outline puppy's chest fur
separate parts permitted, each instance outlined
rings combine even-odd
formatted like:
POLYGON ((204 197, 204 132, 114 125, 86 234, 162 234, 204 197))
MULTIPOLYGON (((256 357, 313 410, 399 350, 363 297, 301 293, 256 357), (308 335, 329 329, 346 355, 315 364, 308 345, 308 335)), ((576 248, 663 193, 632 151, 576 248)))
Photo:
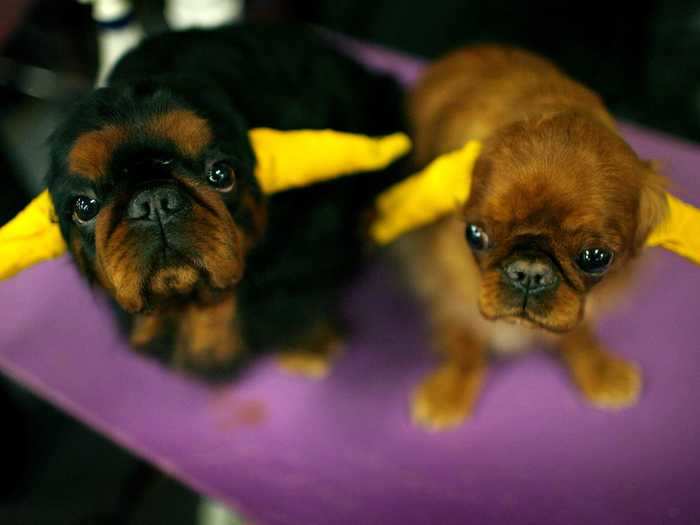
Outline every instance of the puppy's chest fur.
POLYGON ((400 263, 404 278, 414 292, 425 305, 432 324, 437 327, 449 324, 467 327, 473 335, 486 344, 493 353, 501 355, 517 354, 529 350, 539 333, 528 328, 499 321, 489 321, 483 318, 478 307, 480 273, 464 239, 465 223, 454 214, 437 222, 402 236, 392 247, 392 254, 400 263))

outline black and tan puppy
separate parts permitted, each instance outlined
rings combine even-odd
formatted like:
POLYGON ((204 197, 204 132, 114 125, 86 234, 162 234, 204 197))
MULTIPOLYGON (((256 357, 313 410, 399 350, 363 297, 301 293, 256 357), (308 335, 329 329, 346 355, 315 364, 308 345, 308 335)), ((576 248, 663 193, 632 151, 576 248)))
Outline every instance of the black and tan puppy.
POLYGON ((567 77, 547 60, 523 51, 498 46, 482 46, 455 51, 429 68, 410 96, 409 110, 414 131, 417 163, 422 166, 444 153, 461 148, 470 138, 484 142, 473 170, 470 197, 459 211, 402 237, 396 244, 396 252, 412 284, 425 303, 432 323, 435 344, 443 361, 416 391, 412 406, 414 419, 424 426, 437 429, 456 425, 471 414, 486 374, 489 351, 518 352, 536 338, 555 348, 584 397, 598 407, 619 408, 635 404, 642 386, 638 367, 608 351, 595 337, 593 322, 629 280, 634 263, 650 233, 664 218, 667 209, 662 180, 649 163, 642 161, 618 134, 615 124, 597 95, 567 77))
MULTIPOLYGON (((359 213, 377 191, 390 182, 386 176, 354 177, 281 193, 267 199, 255 177, 256 158, 247 134, 251 128, 268 127, 285 130, 331 128, 336 130, 377 135, 399 128, 399 92, 393 81, 372 74, 336 52, 309 30, 288 28, 244 26, 217 30, 165 34, 148 39, 117 64, 105 88, 96 90, 74 108, 53 135, 48 186, 67 245, 83 275, 107 291, 127 318, 133 345, 159 350, 181 367, 215 372, 237 361, 246 349, 274 346, 293 347, 324 354, 335 344, 338 334, 336 303, 340 291, 361 262, 359 213)), ((323 372, 324 360, 319 360, 312 371, 323 372)))

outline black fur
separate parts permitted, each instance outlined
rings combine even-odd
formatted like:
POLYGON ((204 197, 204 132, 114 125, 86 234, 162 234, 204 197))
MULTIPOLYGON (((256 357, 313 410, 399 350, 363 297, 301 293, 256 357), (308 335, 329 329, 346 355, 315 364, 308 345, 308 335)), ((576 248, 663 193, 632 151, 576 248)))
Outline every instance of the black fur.
MULTIPOLYGON (((111 74, 108 88, 97 90, 74 108, 52 139, 52 161, 48 184, 58 210, 64 235, 70 235, 72 197, 80 190, 65 169, 66 156, 75 139, 82 133, 110 122, 130 122, 175 106, 192 108, 213 126, 218 146, 235 161, 237 174, 246 178, 245 184, 255 187, 253 175, 254 161, 246 130, 259 126, 281 129, 325 128, 376 135, 402 130, 400 90, 393 80, 367 72, 364 68, 333 50, 322 37, 307 29, 273 26, 241 26, 216 30, 170 33, 152 37, 122 59, 111 74)), ((236 290, 244 339, 249 348, 260 349, 299 342, 316 322, 334 318, 340 293, 363 263, 362 213, 379 191, 395 181, 397 169, 354 176, 272 196, 268 202, 268 226, 265 236, 248 257, 244 276, 236 290)), ((119 151, 112 164, 131 153, 119 151)), ((110 186, 98 190, 109 194, 110 186)), ((237 217, 239 223, 245 223, 246 217, 237 217)), ((235 203, 228 206, 235 215, 235 203)))

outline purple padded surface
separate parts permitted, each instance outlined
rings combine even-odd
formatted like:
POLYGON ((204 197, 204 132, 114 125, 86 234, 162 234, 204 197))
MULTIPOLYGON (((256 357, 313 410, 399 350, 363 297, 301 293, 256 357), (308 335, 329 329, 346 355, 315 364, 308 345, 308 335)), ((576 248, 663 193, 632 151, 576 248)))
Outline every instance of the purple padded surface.
MULTIPOLYGON (((455 431, 433 435, 412 427, 407 410, 408 394, 433 363, 417 309, 393 283, 386 270, 375 268, 348 296, 344 307, 356 326, 346 352, 329 379, 318 383, 284 375, 269 360, 259 362, 234 384, 215 389, 187 380, 128 350, 115 331, 104 302, 82 284, 66 258, 41 265, 0 286, 0 367, 5 373, 129 449, 202 492, 236 506, 255 523, 268 525, 375 524, 582 525, 621 524, 700 524, 700 455, 697 450, 700 437, 700 343, 693 332, 700 308, 700 270, 674 255, 655 252, 632 299, 599 327, 606 344, 641 364, 646 374, 645 391, 638 407, 614 414, 586 407, 558 365, 539 352, 493 367, 475 418, 455 431)), ((663 160, 680 196, 700 204, 700 148, 627 126, 626 135, 642 156, 663 160)), ((396 69, 409 82, 418 70, 418 63, 366 49, 362 56, 375 66, 396 69)))

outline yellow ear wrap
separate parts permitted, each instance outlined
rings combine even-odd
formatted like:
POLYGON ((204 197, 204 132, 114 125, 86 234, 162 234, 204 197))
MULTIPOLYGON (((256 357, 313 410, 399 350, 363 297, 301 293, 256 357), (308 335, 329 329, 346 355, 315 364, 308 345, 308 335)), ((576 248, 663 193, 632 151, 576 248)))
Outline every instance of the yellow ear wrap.
POLYGON ((669 211, 666 220, 655 229, 646 241, 646 246, 659 246, 676 253, 690 260, 696 264, 700 264, 700 210, 667 193, 669 211))
POLYGON ((466 202, 471 186, 471 175, 474 164, 481 150, 481 144, 476 141, 470 141, 461 149, 438 157, 422 171, 415 174, 381 194, 376 202, 377 216, 370 229, 371 237, 379 244, 388 244, 402 234, 410 230, 429 223, 450 212, 466 202))
POLYGON ((250 137, 257 159, 257 167, 256 176, 264 192, 268 194, 304 186, 350 174, 365 171, 371 171, 383 168, 409 151, 411 146, 409 138, 401 132, 378 138, 326 130, 281 131, 265 128, 257 128, 250 131, 250 137))
POLYGON ((5 279, 39 262, 60 256, 67 250, 54 215, 53 206, 48 191, 45 190, 34 199, 13 219, 0 229, 0 279, 5 279))

